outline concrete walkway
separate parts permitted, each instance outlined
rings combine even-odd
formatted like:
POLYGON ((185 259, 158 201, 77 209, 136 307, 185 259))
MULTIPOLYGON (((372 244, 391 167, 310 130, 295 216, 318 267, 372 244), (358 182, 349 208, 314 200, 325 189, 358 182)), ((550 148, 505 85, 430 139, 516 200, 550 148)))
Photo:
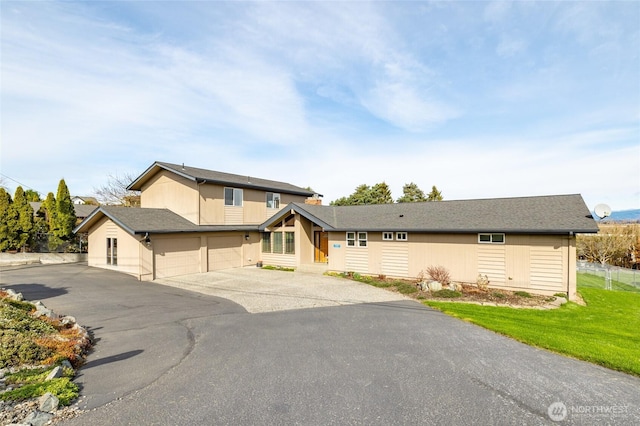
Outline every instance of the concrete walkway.
POLYGON ((193 291, 230 300, 242 306, 250 313, 270 312, 322 307, 407 300, 414 300, 403 295, 354 281, 312 273, 292 272, 262 269, 254 267, 245 267, 155 280, 156 283, 193 291))

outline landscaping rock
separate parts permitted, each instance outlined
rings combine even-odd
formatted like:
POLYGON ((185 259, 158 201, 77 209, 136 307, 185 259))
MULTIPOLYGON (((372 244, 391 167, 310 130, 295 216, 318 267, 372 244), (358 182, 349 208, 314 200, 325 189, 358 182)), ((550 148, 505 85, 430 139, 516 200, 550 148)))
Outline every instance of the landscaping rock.
POLYGON ((23 423, 29 424, 32 426, 43 426, 53 419, 53 414, 39 411, 36 410, 30 413, 23 421, 23 423))
POLYGON ((60 319, 61 324, 65 325, 69 325, 69 324, 73 325, 77 323, 75 317, 71 316, 65 316, 60 319))
POLYGON ((64 359, 61 363, 61 367, 63 368, 72 369, 73 367, 69 360, 68 359, 64 359))
POLYGON ((48 375, 45 380, 48 381, 57 378, 62 377, 63 373, 63 368, 59 366, 56 366, 48 375))
POLYGON ((52 413, 56 411, 59 405, 59 398, 49 392, 47 392, 38 399, 39 407, 40 411, 48 413, 52 413))
POLYGON ((23 301, 23 297, 22 293, 16 293, 14 290, 10 289, 3 289, 5 288, 1 289, 6 293, 9 299, 16 301, 23 301))
POLYGON ((428 286, 429 290, 433 292, 442 290, 442 285, 440 282, 436 281, 430 281, 428 284, 428 286))
POLYGON ((59 317, 52 310, 47 308, 39 301, 38 301, 34 303, 34 305, 36 307, 36 311, 31 314, 35 317, 38 317, 45 316, 51 319, 55 319, 59 317))

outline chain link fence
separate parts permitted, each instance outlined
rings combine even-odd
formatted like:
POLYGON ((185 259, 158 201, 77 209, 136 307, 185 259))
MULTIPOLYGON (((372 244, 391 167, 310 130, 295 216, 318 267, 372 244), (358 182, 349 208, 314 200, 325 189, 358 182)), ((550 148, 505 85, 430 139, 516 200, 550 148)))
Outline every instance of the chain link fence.
POLYGON ((634 269, 624 268, 608 265, 604 265, 597 263, 592 263, 584 261, 577 261, 577 272, 582 273, 589 274, 605 278, 605 289, 612 289, 612 281, 616 281, 621 284, 629 286, 636 290, 640 290, 640 270, 634 269))

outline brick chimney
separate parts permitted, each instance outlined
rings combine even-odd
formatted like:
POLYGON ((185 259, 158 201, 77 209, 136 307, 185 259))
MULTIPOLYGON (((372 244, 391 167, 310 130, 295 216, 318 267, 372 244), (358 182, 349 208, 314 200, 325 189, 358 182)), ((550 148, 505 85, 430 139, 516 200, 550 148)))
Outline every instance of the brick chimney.
POLYGON ((322 200, 318 194, 315 194, 311 197, 307 197, 309 198, 305 199, 305 204, 316 205, 322 205, 322 200))

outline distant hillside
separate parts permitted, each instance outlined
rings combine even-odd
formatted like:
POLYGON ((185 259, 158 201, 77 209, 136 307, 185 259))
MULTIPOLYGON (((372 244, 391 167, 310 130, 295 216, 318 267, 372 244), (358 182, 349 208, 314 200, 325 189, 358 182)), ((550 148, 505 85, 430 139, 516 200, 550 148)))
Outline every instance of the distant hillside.
POLYGON ((633 210, 613 211, 610 217, 607 218, 603 221, 610 222, 623 222, 640 221, 640 209, 631 209, 633 210))

